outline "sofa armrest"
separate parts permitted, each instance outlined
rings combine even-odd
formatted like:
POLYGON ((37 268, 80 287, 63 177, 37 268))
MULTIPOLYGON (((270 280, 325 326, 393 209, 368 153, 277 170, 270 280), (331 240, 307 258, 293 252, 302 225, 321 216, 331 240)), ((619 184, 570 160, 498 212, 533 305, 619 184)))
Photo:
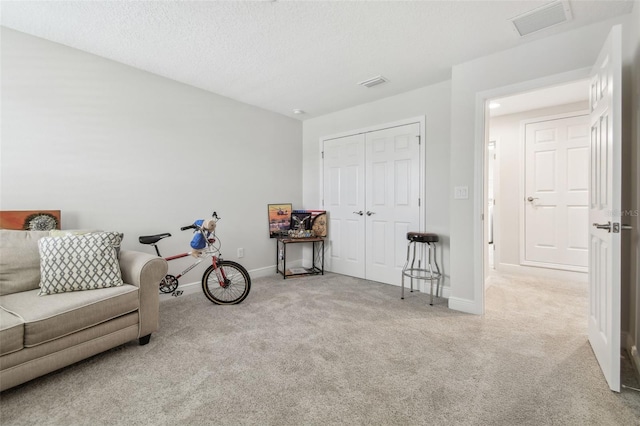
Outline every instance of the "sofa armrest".
POLYGON ((159 284, 166 274, 168 270, 168 265, 165 260, 154 255, 141 252, 133 251, 121 250, 119 259, 123 282, 139 287, 139 337, 147 336, 158 329, 159 325, 159 284))

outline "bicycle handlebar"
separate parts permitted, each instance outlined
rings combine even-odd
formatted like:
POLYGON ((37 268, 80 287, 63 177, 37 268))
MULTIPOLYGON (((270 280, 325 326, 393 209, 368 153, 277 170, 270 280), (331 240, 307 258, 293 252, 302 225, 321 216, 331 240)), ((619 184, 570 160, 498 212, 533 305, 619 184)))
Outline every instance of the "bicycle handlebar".
MULTIPOLYGON (((199 227, 197 225, 193 224, 179 228, 183 231, 191 229, 199 229, 199 227)), ((216 219, 216 221, 220 219, 218 216, 216 211, 214 211, 211 217, 216 219)))

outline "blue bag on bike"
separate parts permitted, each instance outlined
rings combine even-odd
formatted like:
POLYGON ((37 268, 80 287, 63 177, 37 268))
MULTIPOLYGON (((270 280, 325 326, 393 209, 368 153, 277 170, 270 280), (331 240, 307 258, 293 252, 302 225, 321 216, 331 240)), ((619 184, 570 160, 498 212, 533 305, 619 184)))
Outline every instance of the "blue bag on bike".
MULTIPOLYGON (((205 248, 206 246, 206 240, 201 232, 196 232, 194 236, 191 241, 190 245, 193 249, 200 250, 205 248)), ((201 228, 203 226, 204 220, 197 220, 193 223, 201 228)), ((209 233, 210 232, 207 232, 207 237, 209 233)))

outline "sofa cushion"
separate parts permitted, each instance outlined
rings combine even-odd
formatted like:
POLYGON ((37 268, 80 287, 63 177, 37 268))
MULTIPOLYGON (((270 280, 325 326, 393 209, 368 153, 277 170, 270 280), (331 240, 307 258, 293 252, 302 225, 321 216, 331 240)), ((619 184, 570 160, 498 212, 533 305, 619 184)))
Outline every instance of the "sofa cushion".
POLYGON ((0 355, 4 355, 13 352, 21 350, 23 348, 24 336, 24 321, 19 316, 5 310, 0 307, 0 355))
POLYGON ((60 237, 49 237, 41 238, 38 243, 40 251, 41 295, 119 286, 123 284, 115 247, 120 245, 122 234, 111 232, 99 232, 80 235, 68 235, 60 237))
POLYGON ((139 305, 138 296, 138 288, 132 285, 125 284, 121 286, 102 289, 55 294, 40 298, 36 290, 0 296, 0 305, 8 311, 18 314, 24 320, 24 347, 31 347, 87 328, 137 310, 139 305))
POLYGON ((38 240, 43 237, 48 236, 48 231, 0 230, 0 296, 4 295, 38 288, 40 281, 40 259, 38 247, 38 240))

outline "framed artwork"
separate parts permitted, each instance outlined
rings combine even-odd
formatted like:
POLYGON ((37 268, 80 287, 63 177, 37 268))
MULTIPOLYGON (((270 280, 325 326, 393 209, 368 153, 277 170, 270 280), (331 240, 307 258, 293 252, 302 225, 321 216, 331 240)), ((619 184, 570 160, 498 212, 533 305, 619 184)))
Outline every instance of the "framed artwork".
POLYGON ((291 229, 298 230, 311 230, 311 212, 306 210, 293 210, 292 212, 291 225, 291 229))
POLYGON ((35 210, 33 211, 0 211, 0 229, 23 230, 45 230, 60 229, 60 210, 35 210))
POLYGON ((327 237, 327 227, 328 229, 327 215, 325 210, 293 210, 291 224, 291 229, 298 230, 306 230, 313 231, 313 235, 317 237, 327 237))
POLYGON ((317 237, 326 237, 327 235, 328 224, 326 211, 320 210, 322 211, 316 211, 312 213, 312 217, 311 228, 317 237))
POLYGON ((269 230, 270 238, 275 238, 287 233, 291 226, 292 203, 285 203, 283 204, 268 204, 268 210, 269 230))

